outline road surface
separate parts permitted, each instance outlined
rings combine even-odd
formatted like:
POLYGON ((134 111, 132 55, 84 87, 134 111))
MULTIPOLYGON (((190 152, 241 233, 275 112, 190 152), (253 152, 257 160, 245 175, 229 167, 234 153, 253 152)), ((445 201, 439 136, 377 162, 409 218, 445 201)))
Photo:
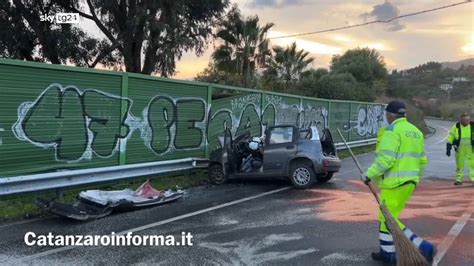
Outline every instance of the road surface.
MULTIPOLYGON (((365 186, 358 181, 359 174, 352 160, 344 159, 342 171, 330 182, 307 190, 292 189, 287 182, 263 181, 245 182, 239 181, 219 186, 200 187, 189 190, 184 199, 172 204, 132 212, 115 214, 92 222, 76 222, 54 217, 15 224, 0 225, 0 264, 122 264, 145 265, 149 264, 172 265, 220 265, 224 264, 251 265, 261 264, 282 265, 381 265, 370 259, 370 253, 378 250, 378 223, 376 217, 377 206, 365 186), (127 231, 140 235, 173 235, 180 236, 182 231, 191 233, 193 246, 167 247, 69 247, 63 248, 28 246, 23 242, 26 232, 33 232, 38 235, 50 232, 56 235, 102 235, 127 231)), ((409 228, 424 238, 437 244, 440 250, 437 262, 441 265, 473 265, 474 261, 474 186, 467 183, 461 187, 453 187, 454 159, 444 155, 447 130, 452 125, 446 122, 428 121, 437 133, 426 140, 426 150, 430 161, 422 181, 401 218, 409 228)), ((373 153, 359 156, 362 166, 367 167, 373 159, 373 153)))

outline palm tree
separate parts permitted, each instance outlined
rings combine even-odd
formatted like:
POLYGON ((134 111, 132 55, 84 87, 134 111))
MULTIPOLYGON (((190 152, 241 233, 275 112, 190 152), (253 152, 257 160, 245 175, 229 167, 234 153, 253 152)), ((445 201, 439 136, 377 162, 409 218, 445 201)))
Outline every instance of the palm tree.
POLYGON ((271 56, 271 52, 269 48, 269 41, 266 37, 267 33, 274 25, 273 23, 268 23, 261 27, 258 16, 254 16, 243 19, 238 9, 235 5, 229 12, 226 19, 221 22, 218 29, 217 34, 218 39, 222 41, 221 45, 215 50, 212 56, 216 66, 220 70, 241 75, 241 84, 244 86, 249 86, 255 78, 255 74, 258 67, 263 67, 271 56))
POLYGON ((287 86, 298 81, 310 72, 308 69, 313 61, 314 61, 314 57, 309 57, 309 53, 303 49, 297 51, 296 43, 294 42, 290 45, 285 48, 280 46, 274 46, 273 48, 274 56, 270 62, 264 74, 271 77, 274 79, 284 81, 287 86))

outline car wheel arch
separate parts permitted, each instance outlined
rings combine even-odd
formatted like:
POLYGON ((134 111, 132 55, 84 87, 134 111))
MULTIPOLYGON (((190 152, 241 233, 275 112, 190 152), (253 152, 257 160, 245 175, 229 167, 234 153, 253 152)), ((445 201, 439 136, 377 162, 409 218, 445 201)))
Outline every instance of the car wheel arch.
POLYGON ((297 164, 298 163, 303 163, 308 165, 314 168, 314 163, 307 157, 295 157, 297 158, 292 158, 289 163, 287 167, 287 174, 288 178, 291 174, 291 173, 293 166, 297 164))

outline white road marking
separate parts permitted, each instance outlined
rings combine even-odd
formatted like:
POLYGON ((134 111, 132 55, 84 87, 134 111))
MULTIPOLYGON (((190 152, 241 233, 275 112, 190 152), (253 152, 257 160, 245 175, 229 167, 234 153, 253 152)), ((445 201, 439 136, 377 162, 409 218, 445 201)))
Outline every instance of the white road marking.
MULTIPOLYGON (((291 189, 293 187, 284 187, 282 188, 266 192, 252 196, 233 201, 219 205, 207 208, 197 211, 181 215, 161 221, 141 226, 117 233, 114 235, 124 235, 130 232, 134 233, 166 224, 198 215, 237 204, 240 203, 258 198, 273 194, 287 190, 291 189)), ((77 246, 65 246, 59 248, 53 249, 28 256, 23 257, 15 262, 23 262, 48 256, 54 254, 73 249, 77 246)))
POLYGON ((443 240, 441 243, 438 248, 438 252, 435 258, 434 259, 433 266, 437 266, 439 262, 440 262, 447 251, 453 243, 456 238, 462 230, 465 225, 470 218, 472 214, 473 213, 464 213, 461 217, 451 229, 448 234, 443 240))
POLYGON ((33 219, 23 220, 21 221, 9 223, 1 225, 0 224, 0 228, 2 228, 10 226, 14 226, 22 224, 34 222, 40 220, 44 220, 47 218, 35 218, 33 219))
POLYGON ((447 140, 447 139, 449 135, 449 130, 447 128, 440 126, 436 126, 446 131, 447 133, 447 135, 441 140, 435 143, 435 144, 439 144, 447 140))

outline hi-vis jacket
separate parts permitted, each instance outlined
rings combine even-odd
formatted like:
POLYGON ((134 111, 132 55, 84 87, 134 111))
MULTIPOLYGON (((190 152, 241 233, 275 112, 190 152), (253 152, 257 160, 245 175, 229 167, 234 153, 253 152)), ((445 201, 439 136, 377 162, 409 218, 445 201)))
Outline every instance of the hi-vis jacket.
POLYGON ((469 122, 471 123, 465 126, 461 124, 458 122, 452 127, 448 136, 448 142, 454 145, 455 146, 474 146, 474 133, 472 129, 474 128, 474 122, 469 122))
POLYGON ((408 122, 406 118, 399 118, 394 121, 384 130, 382 138, 377 148, 376 158, 374 162, 369 168, 367 172, 368 178, 377 182, 380 188, 395 188, 409 181, 419 184, 419 177, 423 174, 424 168, 427 163, 427 158, 424 151, 424 137, 422 132, 418 130, 415 126, 408 122))
POLYGON ((377 135, 376 150, 375 148, 376 154, 380 149, 380 143, 381 141, 386 128, 384 127, 380 127, 382 128, 379 128, 377 135))

